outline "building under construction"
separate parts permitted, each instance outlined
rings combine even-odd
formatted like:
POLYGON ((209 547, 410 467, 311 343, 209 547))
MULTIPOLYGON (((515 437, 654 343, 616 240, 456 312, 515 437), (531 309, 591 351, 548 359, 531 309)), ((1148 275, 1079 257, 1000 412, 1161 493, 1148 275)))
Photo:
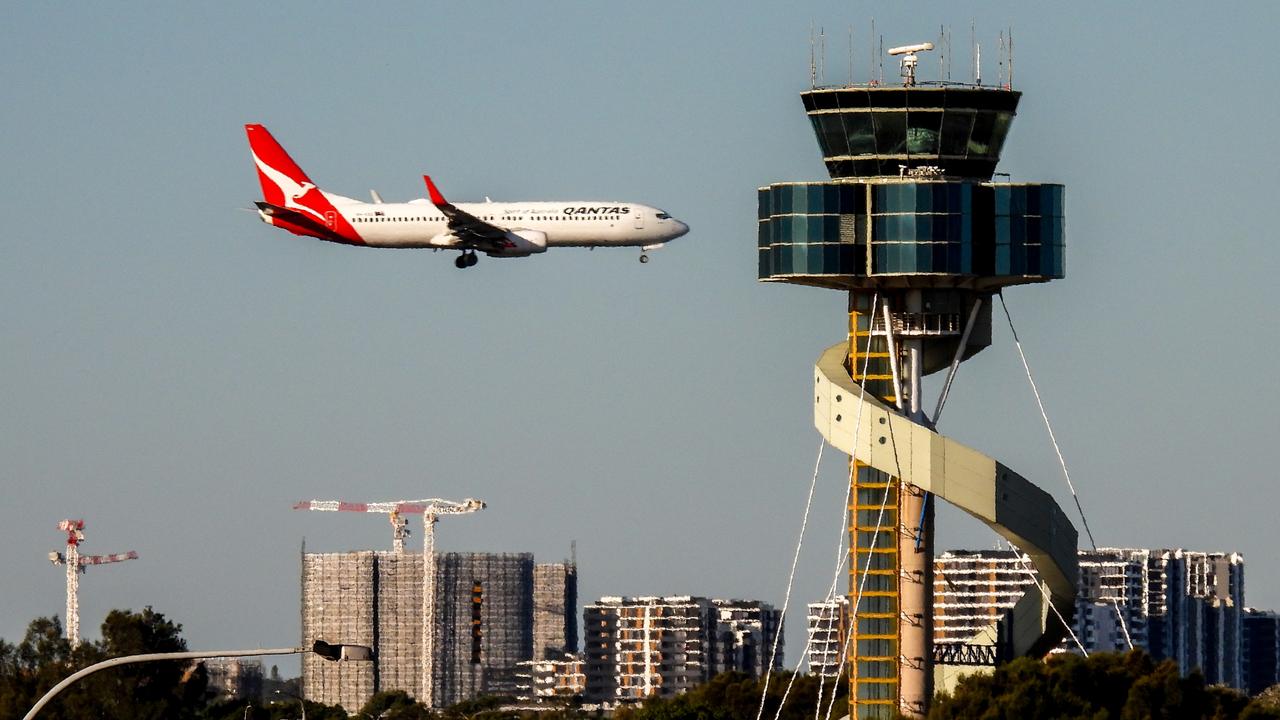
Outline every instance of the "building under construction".
POLYGON ((576 652, 578 646, 577 623, 577 573, 576 562, 565 562, 534 565, 534 607, 533 612, 534 660, 559 659, 566 653, 576 652))
MULTIPOLYGON (((534 658, 535 638, 577 638, 573 612, 535 613, 535 607, 554 607, 576 597, 576 570, 569 564, 541 567, 529 553, 442 553, 436 555, 433 647, 430 669, 432 705, 442 707, 482 695, 515 695, 517 664, 534 658)), ((350 712, 358 711, 377 691, 402 690, 417 698, 423 698, 423 554, 357 550, 344 553, 302 553, 302 639, 304 647, 319 639, 374 647, 374 663, 332 663, 310 654, 303 656, 303 694, 308 700, 341 705, 350 712)))

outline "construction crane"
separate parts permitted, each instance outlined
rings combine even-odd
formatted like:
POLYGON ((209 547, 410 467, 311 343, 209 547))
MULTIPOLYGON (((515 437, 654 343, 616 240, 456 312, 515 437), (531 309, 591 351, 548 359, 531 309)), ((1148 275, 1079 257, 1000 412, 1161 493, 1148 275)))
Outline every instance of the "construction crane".
POLYGON ((79 631, 78 574, 85 572, 85 566, 107 564, 137 559, 139 555, 134 551, 108 555, 81 556, 79 552, 79 544, 85 540, 83 519, 75 520, 68 519, 58 522, 57 529, 67 533, 66 553, 52 552, 47 556, 53 565, 66 565, 66 622, 65 635, 75 649, 80 643, 79 631))
POLYGON ((403 555, 405 538, 411 535, 404 515, 422 513, 426 508, 418 501, 403 501, 364 503, 353 503, 341 501, 332 501, 313 500, 298 502, 292 508, 296 510, 361 512, 370 513, 384 513, 388 515, 393 531, 393 552, 403 555))
POLYGON ((423 515, 424 559, 422 642, 423 648, 422 689, 419 701, 428 707, 433 707, 433 676, 435 637, 435 586, 436 564, 434 528, 440 516, 474 513, 487 507, 483 501, 471 497, 459 502, 430 497, 426 499, 365 503, 319 500, 302 501, 292 506, 297 510, 384 513, 388 515, 393 529, 393 550, 397 553, 404 553, 404 539, 409 533, 404 515, 423 515))

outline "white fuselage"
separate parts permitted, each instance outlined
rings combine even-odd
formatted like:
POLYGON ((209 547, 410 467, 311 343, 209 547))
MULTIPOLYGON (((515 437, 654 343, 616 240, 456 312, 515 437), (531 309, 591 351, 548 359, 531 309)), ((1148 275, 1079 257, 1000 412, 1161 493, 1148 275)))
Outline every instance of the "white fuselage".
MULTIPOLYGON (((513 231, 529 230, 545 233, 547 247, 564 246, 650 246, 662 244, 686 233, 689 227, 659 209, 634 203, 586 201, 545 202, 507 202, 455 203, 457 208, 495 226, 513 231)), ((458 240, 449 232, 447 217, 435 206, 424 198, 406 203, 365 203, 326 193, 333 205, 351 224, 365 244, 376 247, 409 248, 451 248, 458 240)))

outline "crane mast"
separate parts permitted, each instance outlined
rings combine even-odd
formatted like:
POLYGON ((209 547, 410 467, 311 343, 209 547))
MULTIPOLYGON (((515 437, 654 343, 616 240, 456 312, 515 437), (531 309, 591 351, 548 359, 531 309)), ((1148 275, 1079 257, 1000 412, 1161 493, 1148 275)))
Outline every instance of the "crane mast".
POLYGON ((326 500, 313 500, 296 503, 293 509, 330 512, 337 511, 387 514, 393 529, 393 551, 398 554, 404 553, 404 539, 408 534, 406 515, 419 514, 423 515, 423 583, 421 696, 417 699, 428 707, 433 707, 433 685, 436 636, 435 620, 436 612, 436 584, 435 526, 441 516, 473 513, 485 508, 487 504, 471 497, 459 502, 432 497, 428 499, 365 503, 326 500))
POLYGON ((84 572, 85 566, 107 564, 137 559, 139 555, 134 551, 108 555, 81 556, 79 552, 79 544, 85 540, 83 519, 74 520, 66 519, 58 523, 57 529, 68 534, 64 553, 51 552, 48 557, 53 565, 65 565, 66 575, 66 621, 65 636, 70 642, 72 649, 80 645, 78 593, 79 574, 84 572))

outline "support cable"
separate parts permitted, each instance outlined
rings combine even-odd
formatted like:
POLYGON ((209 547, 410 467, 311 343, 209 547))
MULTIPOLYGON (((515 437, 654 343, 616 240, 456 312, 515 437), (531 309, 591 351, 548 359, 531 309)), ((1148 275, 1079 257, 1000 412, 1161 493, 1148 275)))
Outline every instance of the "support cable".
MULTIPOLYGON (((800 531, 795 550, 788 579, 781 615, 784 619, 788 609, 792 591, 794 578, 806 531, 826 440, 821 437, 812 479, 807 498, 800 531)), ((777 631, 774 638, 766 667, 760 702, 755 720, 761 720, 773 667, 777 656, 777 652, 782 633, 777 631)))
MULTIPOLYGON (((831 582, 825 600, 833 603, 835 599, 835 589, 849 561, 848 552, 845 545, 848 538, 848 521, 850 501, 853 497, 854 467, 851 463, 838 538, 836 546, 836 555, 831 582)), ((863 412, 865 407, 866 381, 871 354, 870 350, 871 328, 869 324, 867 353, 864 358, 859 391, 859 404, 854 426, 853 447, 857 446, 863 412)), ((817 699, 814 718, 818 720, 821 709, 821 700, 825 685, 825 674, 820 673, 817 699)), ((878 297, 878 292, 873 295, 869 316, 871 324, 874 321, 878 297)), ((831 619, 833 622, 838 619, 839 606, 835 605, 831 619)), ((835 689, 838 685, 839 673, 837 673, 836 683, 833 687, 832 702, 834 702, 835 689)), ((855 350, 857 330, 855 326, 855 350)))
MULTIPOLYGON (((868 552, 866 562, 862 570, 858 587, 850 609, 850 630, 847 634, 841 654, 841 659, 837 669, 837 678, 843 673, 848 657, 848 649, 854 635, 853 627, 857 620, 857 610, 862 598, 872 559, 874 553, 868 552)), ((876 545, 888 500, 894 485, 892 482, 887 482, 878 513, 876 528, 873 532, 871 543, 873 549, 876 545)), ((892 421, 888 425, 888 433, 895 463, 898 493, 901 494, 904 483, 901 478, 901 466, 892 421)), ((830 720, 834 705, 834 692, 828 706, 824 720, 830 720)), ((848 693, 856 693, 856 688, 851 682, 848 693)), ((891 357, 891 361, 896 362, 896 357, 891 357)), ((902 566, 899 559, 899 571, 902 566)), ((902 612, 900 606, 897 611, 902 612)))
POLYGON ((1072 629, 1071 625, 1067 623, 1061 614, 1051 601, 1046 587, 1041 579, 1028 564, 1027 556, 1012 543, 1007 543, 1025 572, 1032 577, 1043 598, 1059 621, 1060 621, 1085 658, 1089 658, 1089 653, 1072 629))
MULTIPOLYGON (((1016 330, 1001 291, 999 295, 1002 308, 1007 320, 1019 355, 1048 433, 1062 470, 1063 474, 1073 498, 1091 546, 1095 553, 1099 550, 1090 528, 1076 489, 1072 481, 1064 458, 1049 419, 1016 330)), ((1116 599, 1112 598, 1116 613, 1117 620, 1122 630, 1129 649, 1133 649, 1134 645, 1116 599)))
MULTIPOLYGON (((782 711, 793 687, 797 676, 800 664, 812 645, 812 636, 807 639, 805 648, 797 662, 796 671, 792 673, 774 716, 774 720, 779 720, 782 711)), ((766 701, 773 660, 781 633, 775 636, 769 665, 767 669, 756 720, 761 719, 766 701)), ((792 578, 793 578, 804 535, 804 528, 807 523, 810 505, 812 500, 818 474, 818 467, 815 467, 813 482, 810 487, 809 500, 806 505, 805 517, 792 566, 792 578)), ((869 365, 870 355, 869 346, 867 356, 864 360, 862 387, 860 393, 860 401, 865 398, 865 378, 869 365)), ((848 516, 848 500, 851 496, 852 488, 852 469, 849 482, 846 491, 846 499, 842 523, 843 527, 848 516)), ((860 402, 854 434, 855 445, 860 429, 860 422, 864 405, 860 402)), ((791 579, 789 579, 787 594, 784 599, 783 614, 785 618, 786 609, 789 602, 791 586, 791 579)), ((843 563, 839 563, 836 570, 837 577, 833 579, 832 588, 828 594, 828 598, 832 595, 843 563)), ((874 317, 875 306, 878 299, 878 292, 873 296, 872 307, 872 317, 874 317)), ((818 461, 820 465, 822 449, 825 445, 825 437, 819 449, 818 461)), ((837 553, 841 548, 845 528, 841 527, 841 542, 837 547, 837 553)), ((822 686, 820 681, 819 696, 819 706, 822 690, 822 686)), ((869 326, 868 339, 869 344, 871 335, 869 326)), ((857 330, 855 326, 855 346, 857 330)))

